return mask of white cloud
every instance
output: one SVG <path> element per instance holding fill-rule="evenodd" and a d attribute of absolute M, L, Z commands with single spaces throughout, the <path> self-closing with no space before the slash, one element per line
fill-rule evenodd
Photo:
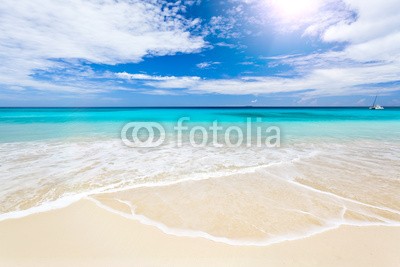
<path fill-rule="evenodd" d="M 211 64 L 207 62 L 201 62 L 203 63 L 198 63 L 196 66 L 201 69 L 207 68 L 211 66 Z"/>
<path fill-rule="evenodd" d="M 227 43 L 225 42 L 219 42 L 214 45 L 222 47 L 235 48 L 236 46 L 237 45 Z"/>
<path fill-rule="evenodd" d="M 144 74 L 132 74 L 125 72 L 122 72 L 114 74 L 118 77 L 118 78 L 130 80 L 140 80 L 155 81 L 159 81 L 172 80 L 176 78 L 177 77 L 171 76 L 155 76 Z"/>
<path fill-rule="evenodd" d="M 61 59 L 65 61 L 78 60 L 104 64 L 112 64 L 141 61 L 146 55 L 166 55 L 178 53 L 191 53 L 199 50 L 206 45 L 202 37 L 191 36 L 190 29 L 200 22 L 196 20 L 188 20 L 179 15 L 179 11 L 184 8 L 180 3 L 167 5 L 160 0 L 147 1 L 131 0 L 123 0 L 119 1 L 109 0 L 96 1 L 92 0 L 1 0 L 0 5 L 0 84 L 14 86 L 42 88 L 47 87 L 62 91 L 72 89 L 64 85 L 35 80 L 32 76 L 37 70 L 49 70 L 59 67 L 60 63 L 51 59 Z"/>
<path fill-rule="evenodd" d="M 372 0 L 344 0 L 348 7 L 356 11 L 358 15 L 357 20 L 350 24 L 346 23 L 338 23 L 335 25 L 330 27 L 323 35 L 323 39 L 326 41 L 339 41 L 357 43 L 365 42 L 397 32 L 400 18 L 400 12 L 399 14 L 400 5 L 399 1 L 395 0 L 376 1 Z"/>
<path fill-rule="evenodd" d="M 202 94 L 206 93 L 229 94 L 233 95 L 254 94 L 256 95 L 284 93 L 289 94 L 293 93 L 304 98 L 309 98 L 325 96 L 367 95 L 376 93 L 376 88 L 373 84 L 380 84 L 399 80 L 400 74 L 400 68 L 390 65 L 386 65 L 375 64 L 367 67 L 366 66 L 343 68 L 336 68 L 316 69 L 301 77 L 287 78 L 289 77 L 244 77 L 236 79 L 204 79 L 194 76 L 185 76 L 181 77 L 171 76 L 149 76 L 145 75 L 146 79 L 150 81 L 144 84 L 153 88 L 172 89 L 187 89 L 185 93 Z M 396 87 L 383 87 L 379 86 L 381 92 L 392 92 L 400 89 Z M 145 77 L 135 74 L 124 74 L 125 77 L 135 77 L 141 80 Z"/>
<path fill-rule="evenodd" d="M 143 82 L 144 85 L 156 88 L 173 89 L 186 89 L 198 83 L 202 78 L 195 76 L 179 76 L 181 77 L 173 76 L 159 76 L 143 74 L 132 74 L 123 72 L 121 73 L 117 73 L 114 75 L 118 78 L 135 82 Z M 163 90 L 159 92 L 161 92 L 164 94 L 168 94 Z M 173 91 L 171 94 L 175 94 Z"/>
<path fill-rule="evenodd" d="M 211 66 L 222 64 L 219 62 L 203 62 L 196 64 L 196 68 L 197 67 L 201 69 L 205 69 L 213 67 Z"/>
<path fill-rule="evenodd" d="M 213 16 L 210 20 L 208 26 L 205 30 L 205 34 L 211 34 L 216 36 L 220 38 L 236 38 L 240 36 L 240 32 L 236 29 L 237 23 L 237 21 L 235 16 Z"/>
<path fill-rule="evenodd" d="M 261 1 L 257 0 L 238 0 L 250 6 L 253 14 L 244 19 L 249 19 L 250 23 L 258 25 L 262 27 L 265 25 L 273 25 L 276 32 L 283 33 L 304 30 L 304 35 L 317 36 L 327 28 L 340 22 L 347 23 L 354 20 L 354 12 L 349 8 L 347 4 L 340 0 L 265 0 Z"/>
<path fill-rule="evenodd" d="M 240 62 L 239 65 L 247 66 L 254 65 L 256 64 L 254 62 L 246 61 L 244 62 Z"/>
<path fill-rule="evenodd" d="M 400 32 L 399 28 L 400 18 L 400 2 L 393 0 L 378 1 L 368 0 L 361 1 L 357 0 L 344 0 L 349 6 L 358 12 L 358 17 L 356 21 L 350 24 L 343 23 L 339 23 L 328 28 L 322 35 L 322 40 L 326 42 L 347 42 L 350 44 L 342 53 L 342 57 L 362 62 L 375 61 L 380 61 L 389 63 L 394 60 L 399 60 L 400 56 Z"/>

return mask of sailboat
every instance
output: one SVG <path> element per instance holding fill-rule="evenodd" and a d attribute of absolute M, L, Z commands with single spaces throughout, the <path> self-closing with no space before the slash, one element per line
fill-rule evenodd
<path fill-rule="evenodd" d="M 379 95 L 376 95 L 374 101 L 373 105 L 370 107 L 368 108 L 371 110 L 383 110 L 384 108 L 378 104 L 376 104 L 378 96 Z"/>

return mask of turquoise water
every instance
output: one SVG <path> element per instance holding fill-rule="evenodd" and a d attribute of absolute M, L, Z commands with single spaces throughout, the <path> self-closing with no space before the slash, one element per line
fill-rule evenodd
<path fill-rule="evenodd" d="M 0 113 L 0 216 L 0 220 L 26 216 L 30 214 L 63 207 L 83 198 L 102 200 L 103 194 L 130 207 L 129 217 L 139 215 L 152 225 L 172 234 L 198 236 L 232 244 L 249 244 L 264 245 L 285 240 L 300 238 L 346 224 L 355 225 L 400 225 L 400 108 L 389 108 L 377 111 L 359 108 L 80 108 L 1 108 Z M 171 138 L 156 148 L 129 147 L 120 138 L 122 128 L 128 122 L 157 122 L 164 126 L 168 137 L 176 136 L 174 128 L 181 117 L 191 118 L 185 125 L 190 129 L 197 126 L 206 127 L 210 137 L 210 127 L 215 120 L 224 130 L 235 125 L 248 134 L 246 122 L 250 121 L 257 127 L 279 126 L 281 135 L 280 147 L 249 145 L 246 141 L 239 146 L 208 146 L 198 147 L 188 142 L 180 147 Z M 218 141 L 227 140 L 223 130 L 218 133 Z M 251 130 L 252 144 L 255 131 Z M 201 140 L 202 135 L 196 135 L 196 140 Z M 117 210 L 117 214 L 122 214 L 125 210 Z"/>
<path fill-rule="evenodd" d="M 384 110 L 376 111 L 365 108 L 1 108 L 0 113 L 0 142 L 38 141 L 48 139 L 101 136 L 118 138 L 124 124 L 134 121 L 147 122 L 154 121 L 162 124 L 170 131 L 180 117 L 190 117 L 189 125 L 194 124 L 208 125 L 216 120 L 223 125 L 244 124 L 249 117 L 254 123 L 258 117 L 266 125 L 276 125 L 281 127 L 283 135 L 286 139 L 301 137 L 363 138 L 398 139 L 400 135 L 400 108 L 388 108 Z"/>

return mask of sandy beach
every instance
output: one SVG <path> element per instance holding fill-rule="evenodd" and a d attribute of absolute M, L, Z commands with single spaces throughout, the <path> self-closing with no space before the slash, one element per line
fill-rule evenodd
<path fill-rule="evenodd" d="M 0 222 L 0 266 L 112 266 L 182 266 L 386 266 L 400 266 L 400 228 L 379 226 L 359 227 L 345 226 L 303 239 L 266 246 L 233 246 L 215 242 L 200 238 L 179 237 L 165 234 L 155 227 L 144 225 L 136 221 L 125 218 L 101 208 L 89 200 L 82 200 L 65 208 L 32 215 L 17 219 L 11 219 Z"/>

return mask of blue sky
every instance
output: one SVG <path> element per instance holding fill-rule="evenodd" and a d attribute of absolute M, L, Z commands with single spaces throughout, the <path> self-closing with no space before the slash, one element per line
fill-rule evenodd
<path fill-rule="evenodd" d="M 2 0 L 0 6 L 0 106 L 250 106 L 365 106 L 371 104 L 376 93 L 380 94 L 379 103 L 385 106 L 400 106 L 400 2 L 396 0 L 261 0 L 230 0 L 226 1 L 196 0 L 169 1 L 159 0 L 140 1 L 88 0 Z"/>

